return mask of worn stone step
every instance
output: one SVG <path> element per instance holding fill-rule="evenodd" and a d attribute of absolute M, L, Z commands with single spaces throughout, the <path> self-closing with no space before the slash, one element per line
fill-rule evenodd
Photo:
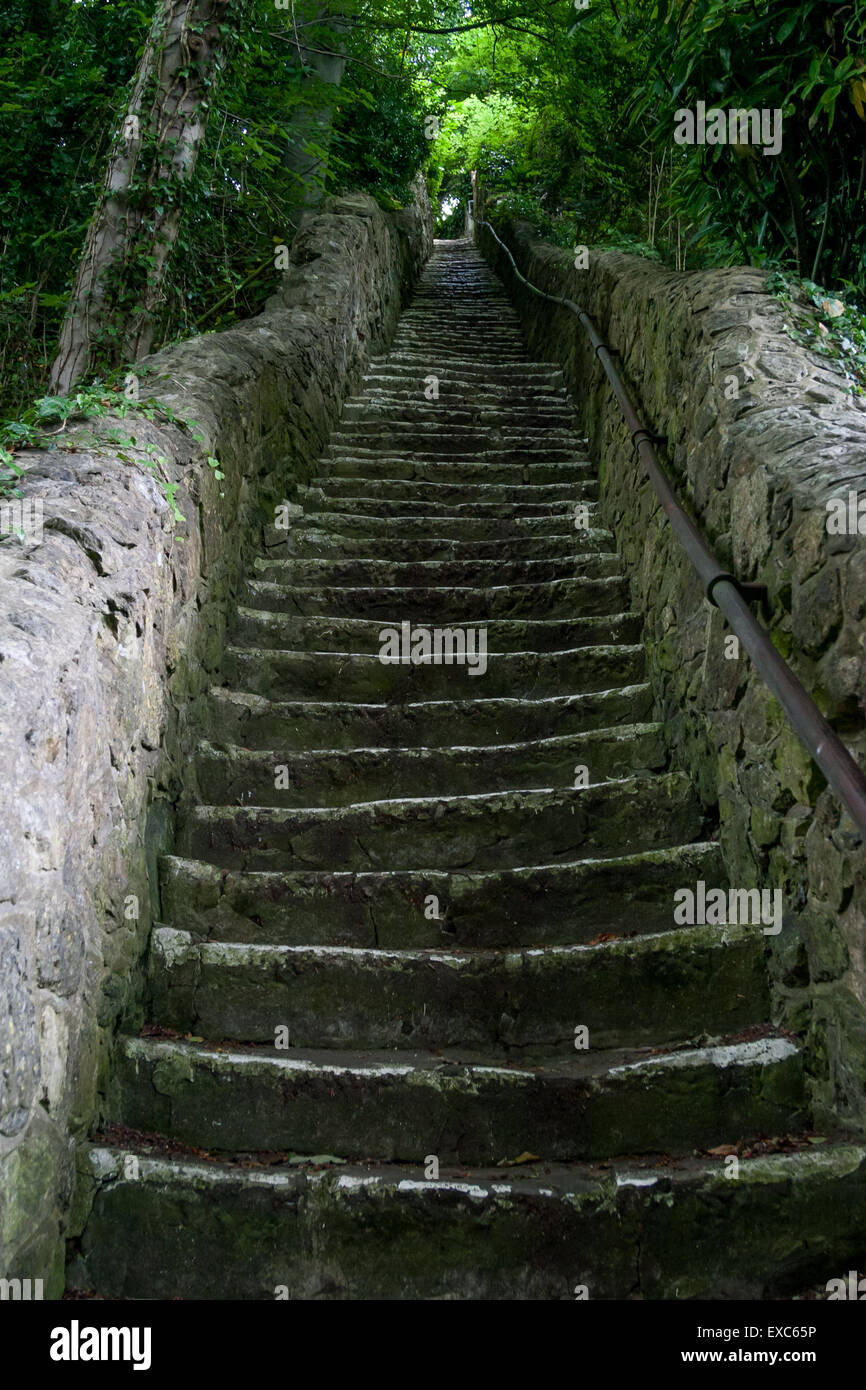
<path fill-rule="evenodd" d="M 315 587 L 323 584 L 329 587 L 414 589 L 485 587 L 538 583 L 570 578 L 576 574 L 596 578 L 622 575 L 622 562 L 615 552 L 594 551 L 559 554 L 552 550 L 546 559 L 512 559 L 505 555 L 488 559 L 469 557 L 457 559 L 396 561 L 383 558 L 313 558 L 266 556 L 255 558 L 252 571 L 256 579 L 294 587 Z"/>
<path fill-rule="evenodd" d="M 434 370 L 438 362 L 451 362 L 457 353 L 461 361 L 470 353 L 474 362 L 494 374 L 504 368 L 520 369 L 525 359 L 525 349 L 512 343 L 461 342 L 459 335 L 407 335 L 395 341 L 389 360 L 399 362 L 422 360 L 428 365 L 428 370 Z"/>
<path fill-rule="evenodd" d="M 425 700 L 400 704 L 335 701 L 279 701 L 224 687 L 213 687 L 209 693 L 207 732 L 211 741 L 255 748 L 281 747 L 300 749 L 315 747 L 347 748 L 361 746 L 393 747 L 450 746 L 454 740 L 479 744 L 556 736 L 626 722 L 638 722 L 651 716 L 652 692 L 647 682 L 597 692 L 538 698 L 471 698 L 464 700 Z"/>
<path fill-rule="evenodd" d="M 398 702 L 421 700 L 473 698 L 473 687 L 487 697 L 539 697 L 578 692 L 590 692 L 638 682 L 644 674 L 645 652 L 642 645 L 585 646 L 565 652 L 505 652 L 482 655 L 477 634 L 471 651 L 466 638 L 468 656 L 464 664 L 384 664 L 377 653 L 285 651 L 230 646 L 225 650 L 224 675 L 230 685 L 272 699 L 339 699 L 366 702 L 382 699 Z M 385 634 L 396 629 L 383 627 Z"/>
<path fill-rule="evenodd" d="M 579 490 L 581 494 L 596 481 L 588 473 L 582 475 L 579 482 L 565 481 L 540 484 L 524 483 L 512 484 L 490 483 L 454 483 L 417 479 L 400 479 L 384 478 L 369 480 L 359 475 L 324 478 L 298 489 L 298 504 L 310 509 L 329 505 L 338 500 L 373 494 L 382 511 L 406 502 L 421 503 L 436 510 L 453 505 L 459 508 L 478 505 L 499 504 L 524 506 L 528 504 L 573 503 Z"/>
<path fill-rule="evenodd" d="M 629 855 L 490 871 L 230 872 L 204 861 L 164 855 L 159 866 L 164 921 L 177 928 L 217 940 L 296 945 L 318 944 L 392 948 L 496 948 L 589 943 L 602 935 L 623 937 L 669 931 L 674 925 L 675 891 L 701 880 L 708 890 L 726 886 L 725 871 L 718 842 L 698 842 Z"/>
<path fill-rule="evenodd" d="M 581 1287 L 590 1300 L 782 1300 L 861 1266 L 866 1240 L 866 1148 L 850 1143 L 740 1160 L 737 1181 L 728 1179 L 723 1159 L 668 1160 L 662 1165 L 619 1158 L 607 1166 L 535 1164 L 515 1168 L 441 1169 L 437 1178 L 425 1178 L 425 1166 L 224 1165 L 194 1156 L 167 1158 L 144 1149 L 89 1147 L 81 1157 L 91 1217 L 70 1270 L 71 1283 L 107 1298 L 142 1300 L 404 1300 L 571 1301 Z"/>
<path fill-rule="evenodd" d="M 461 380 L 473 385 L 516 385 L 525 381 L 528 387 L 558 393 L 565 389 L 564 373 L 557 364 L 548 362 L 520 363 L 516 368 L 510 363 L 500 361 L 493 366 L 479 354 L 470 357 L 465 354 L 424 353 L 415 348 L 411 351 L 405 348 L 392 352 L 388 357 L 370 358 L 365 371 L 365 380 L 371 376 L 410 377 L 422 380 L 433 373 L 441 380 Z"/>
<path fill-rule="evenodd" d="M 399 397 L 392 405 L 379 394 L 365 390 L 345 402 L 336 429 L 395 427 L 407 433 L 414 429 L 440 428 L 457 432 L 470 428 L 483 428 L 496 438 L 502 431 L 513 432 L 523 429 L 565 429 L 571 432 L 578 420 L 575 409 L 566 392 L 547 392 L 544 401 L 534 398 L 525 399 L 517 392 L 485 401 L 482 394 L 459 405 L 454 399 L 447 402 L 443 399 L 438 377 L 426 375 L 409 395 Z"/>
<path fill-rule="evenodd" d="M 429 341 L 436 335 L 455 338 L 457 342 L 482 343 L 492 340 L 496 345 L 505 344 L 525 353 L 526 348 L 519 326 L 512 313 L 505 315 L 479 313 L 478 317 L 470 313 L 442 314 L 425 306 L 416 306 L 401 314 L 394 338 L 394 345 L 418 338 L 423 341 Z"/>
<path fill-rule="evenodd" d="M 414 304 L 401 314 L 394 340 L 398 342 L 419 334 L 426 339 L 437 331 L 457 334 L 458 340 L 477 339 L 482 342 L 491 337 L 495 340 L 507 342 L 526 351 L 519 324 L 512 307 L 501 312 L 484 312 L 480 304 L 476 301 L 477 314 L 464 311 L 443 313 L 433 304 Z"/>
<path fill-rule="evenodd" d="M 356 652 L 377 653 L 380 647 L 381 622 L 372 619 L 320 616 L 304 617 L 240 607 L 237 612 L 232 631 L 231 646 L 267 649 Z M 638 614 L 624 613 L 583 618 L 539 620 L 499 619 L 486 624 L 488 652 L 495 653 L 525 651 L 547 652 L 569 650 L 585 646 L 635 644 L 641 635 L 642 623 Z M 465 622 L 453 624 L 459 629 L 473 626 Z"/>
<path fill-rule="evenodd" d="M 574 525 L 574 507 L 556 508 L 551 515 L 531 516 L 519 515 L 514 508 L 510 515 L 498 516 L 450 513 L 446 516 L 416 513 L 409 515 L 401 508 L 398 514 L 383 516 L 359 513 L 350 509 L 322 511 L 306 510 L 298 523 L 305 527 L 313 526 L 334 535 L 344 535 L 371 540 L 383 538 L 410 538 L 439 536 L 445 530 L 457 541 L 479 540 L 509 542 L 513 539 L 545 539 L 557 536 Z M 597 503 L 592 499 L 576 499 L 584 507 L 591 526 L 598 514 Z"/>
<path fill-rule="evenodd" d="M 530 458 L 517 460 L 512 457 L 516 446 L 525 452 L 524 446 L 500 445 L 490 439 L 480 448 L 449 443 L 445 450 L 440 442 L 428 447 L 427 437 L 421 436 L 410 450 L 398 441 L 350 440 L 334 439 L 320 458 L 317 477 L 324 479 L 340 476 L 390 479 L 400 481 L 416 479 L 434 482 L 462 483 L 472 487 L 492 483 L 518 486 L 567 482 L 574 484 L 596 477 L 598 470 L 588 455 L 583 441 L 576 439 L 564 450 L 558 446 L 550 450 L 543 444 L 529 446 Z"/>
<path fill-rule="evenodd" d="M 427 293 L 421 288 L 400 317 L 399 326 L 420 324 L 431 327 L 440 324 L 468 330 L 479 327 L 486 332 L 490 327 L 510 332 L 522 342 L 520 320 L 500 285 L 489 282 L 472 287 L 460 284 L 460 298 L 446 303 L 443 295 L 444 285 L 436 286 L 436 293 Z"/>
<path fill-rule="evenodd" d="M 451 461 L 423 462 L 412 457 L 382 455 L 376 458 L 355 458 L 344 455 L 325 463 L 322 472 L 333 478 L 349 478 L 362 477 L 366 481 L 396 478 L 401 480 L 464 485 L 474 489 L 480 484 L 492 484 L 519 487 L 530 485 L 565 483 L 572 485 L 595 476 L 596 470 L 588 459 L 573 458 L 567 461 L 536 461 L 532 465 L 506 464 L 498 462 L 455 462 Z"/>
<path fill-rule="evenodd" d="M 326 455 L 356 448 L 377 449 L 411 454 L 415 451 L 454 454 L 489 452 L 500 445 L 504 451 L 527 450 L 538 453 L 566 449 L 579 453 L 581 446 L 580 437 L 576 430 L 562 423 L 556 425 L 524 423 L 518 426 L 492 428 L 480 422 L 453 425 L 434 421 L 420 423 L 412 420 L 383 418 L 381 412 L 376 420 L 346 423 L 334 431 Z"/>
<path fill-rule="evenodd" d="M 414 366 L 418 364 L 426 375 L 441 375 L 455 360 L 457 371 L 470 356 L 474 365 L 496 381 L 504 371 L 521 372 L 526 356 L 525 350 L 514 346 L 477 343 L 460 343 L 451 338 L 440 337 L 424 341 L 421 337 L 407 338 L 395 344 L 389 357 L 389 363 Z"/>
<path fill-rule="evenodd" d="M 178 846 L 185 857 L 209 859 L 225 868 L 249 870 L 494 869 L 558 858 L 603 857 L 687 842 L 700 837 L 704 821 L 687 778 L 679 772 L 641 776 L 579 788 L 505 792 L 443 798 L 421 796 L 361 803 L 345 807 L 289 809 L 258 807 L 197 806 L 192 808 Z"/>
<path fill-rule="evenodd" d="M 291 586 L 264 581 L 249 580 L 241 593 L 242 606 L 304 616 L 341 616 L 383 620 L 384 625 L 398 625 L 406 619 L 426 626 L 461 622 L 474 626 L 497 618 L 518 617 L 555 618 L 623 612 L 628 602 L 628 584 L 622 576 L 565 578 L 544 582 L 482 587 L 402 587 Z M 593 557 L 587 557 L 587 568 L 592 569 Z M 572 569 L 580 569 L 576 559 Z"/>
<path fill-rule="evenodd" d="M 488 439 L 476 445 L 472 440 L 438 439 L 436 432 L 431 431 L 414 441 L 410 451 L 395 440 L 336 440 L 328 445 L 322 457 L 325 463 L 343 458 L 375 460 L 382 457 L 405 458 L 407 452 L 411 454 L 411 462 L 422 462 L 455 464 L 465 462 L 495 465 L 502 464 L 527 466 L 530 470 L 538 465 L 553 462 L 585 461 L 580 440 L 576 438 L 565 442 L 500 442 Z"/>
<path fill-rule="evenodd" d="M 561 554 L 613 550 L 613 534 L 601 528 L 589 528 L 547 537 L 521 537 L 504 542 L 500 540 L 454 539 L 446 537 L 347 536 L 322 529 L 298 528 L 287 530 L 269 527 L 264 538 L 267 555 L 295 555 L 301 558 L 339 559 L 378 558 L 398 562 L 465 559 L 492 560 L 507 554 L 511 560 L 542 560 L 553 554 Z"/>
<path fill-rule="evenodd" d="M 763 1134 L 797 1132 L 805 1116 L 802 1056 L 786 1038 L 673 1051 L 655 1056 L 630 1051 L 573 1053 L 570 1058 L 540 1056 L 531 1063 L 504 1065 L 427 1051 L 341 1052 L 335 1049 L 286 1053 L 271 1047 L 208 1046 L 164 1039 L 129 1037 L 120 1039 L 110 1091 L 109 1115 L 136 1129 L 154 1131 L 187 1144 L 223 1152 L 267 1150 L 416 1162 L 435 1154 L 441 1162 L 492 1163 L 530 1151 L 554 1162 L 609 1158 L 617 1154 L 679 1154 Z"/>
<path fill-rule="evenodd" d="M 209 1038 L 273 1044 L 277 1028 L 287 1026 L 290 1048 L 477 1047 L 512 1058 L 519 1049 L 544 1048 L 545 1055 L 570 1057 L 575 1049 L 575 1026 L 586 1027 L 592 1049 L 656 1046 L 734 1034 L 768 1017 L 769 993 L 760 926 L 701 926 L 596 945 L 533 948 L 519 953 L 277 945 L 202 941 L 189 933 L 163 926 L 153 932 L 150 977 L 154 1022 L 168 1029 Z"/>
<path fill-rule="evenodd" d="M 460 429 L 489 430 L 496 436 L 502 431 L 564 429 L 570 437 L 575 435 L 575 410 L 566 397 L 526 402 L 515 400 L 469 401 L 459 404 L 453 399 L 428 399 L 423 389 L 416 394 L 389 398 L 380 393 L 367 393 L 344 404 L 337 433 L 341 434 L 344 429 L 379 432 L 384 425 L 406 433 L 432 428 L 453 431 Z"/>
<path fill-rule="evenodd" d="M 518 402 L 529 405 L 568 401 L 561 372 L 556 380 L 529 378 L 519 381 L 494 380 L 480 376 L 464 376 L 450 369 L 438 376 L 440 397 L 439 402 L 471 403 Z M 423 396 L 428 373 L 411 368 L 391 368 L 384 366 L 367 370 L 362 377 L 362 389 L 374 396 L 380 395 L 387 399 L 415 400 Z"/>
<path fill-rule="evenodd" d="M 395 517 L 424 518 L 430 535 L 447 523 L 451 530 L 451 517 L 482 520 L 487 523 L 489 535 L 499 531 L 498 523 L 537 518 L 556 522 L 556 526 L 561 529 L 563 521 L 573 521 L 575 505 L 597 501 L 598 487 L 596 480 L 586 480 L 573 488 L 568 497 L 545 500 L 487 501 L 482 499 L 465 502 L 454 500 L 438 502 L 435 497 L 427 496 L 420 500 L 398 499 L 389 502 L 376 496 L 362 495 L 328 496 L 319 489 L 306 489 L 301 503 L 307 511 L 326 515 L 330 512 L 361 517 L 391 519 Z"/>
<path fill-rule="evenodd" d="M 421 786 L 427 795 L 445 796 L 574 785 L 576 767 L 585 766 L 592 781 L 630 776 L 641 770 L 660 770 L 668 763 L 662 724 L 638 724 L 516 744 L 440 748 L 317 750 L 296 751 L 283 749 L 252 751 L 234 745 L 222 750 L 204 742 L 194 758 L 198 794 L 209 804 L 299 807 L 316 805 L 345 806 L 360 801 L 409 797 Z"/>
<path fill-rule="evenodd" d="M 553 392 L 550 388 L 541 387 L 518 396 L 512 388 L 502 386 L 440 381 L 438 398 L 431 402 L 425 393 L 430 388 L 423 378 L 416 382 L 409 379 L 395 377 L 390 379 L 380 378 L 363 386 L 363 395 L 346 403 L 346 409 L 364 404 L 372 415 L 373 410 L 389 416 L 417 420 L 421 415 L 434 426 L 445 412 L 462 423 L 464 416 L 485 420 L 498 418 L 503 411 L 509 422 L 518 422 L 530 415 L 538 417 L 555 417 L 558 423 L 565 423 L 574 431 L 578 430 L 578 421 L 573 407 L 564 391 Z M 577 432 L 582 445 L 586 444 L 585 436 Z M 356 417 L 351 414 L 344 418 L 348 421 Z"/>
<path fill-rule="evenodd" d="M 501 363 L 525 360 L 527 349 L 517 333 L 488 326 L 469 329 L 455 325 L 407 324 L 401 321 L 391 347 L 389 358 L 399 360 L 414 353 L 467 357 L 495 368 Z"/>
<path fill-rule="evenodd" d="M 452 386 L 461 392 L 476 391 L 481 395 L 486 392 L 504 392 L 509 399 L 531 402 L 541 396 L 564 391 L 564 377 L 560 370 L 543 367 L 535 372 L 523 364 L 500 363 L 495 369 L 480 363 L 453 360 L 442 354 L 426 356 L 415 355 L 414 359 L 370 365 L 363 379 L 365 384 L 417 391 L 429 376 L 434 375 L 439 379 L 440 396 Z"/>

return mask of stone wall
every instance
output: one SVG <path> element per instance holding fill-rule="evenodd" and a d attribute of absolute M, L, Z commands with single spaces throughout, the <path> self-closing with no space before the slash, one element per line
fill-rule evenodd
<path fill-rule="evenodd" d="M 577 300 L 593 316 L 607 342 L 620 351 L 622 372 L 646 423 L 670 442 L 659 454 L 673 484 L 721 562 L 739 578 L 767 584 L 772 638 L 827 718 L 866 767 L 866 541 L 855 535 L 827 534 L 827 498 L 866 491 L 866 401 L 852 396 L 835 362 L 796 345 L 784 330 L 784 312 L 765 290 L 762 272 L 744 268 L 677 274 L 636 256 L 592 250 L 587 270 L 574 269 L 572 252 L 533 240 L 531 227 L 519 223 L 499 227 L 525 277 L 545 291 Z M 733 887 L 781 887 L 785 909 L 783 931 L 768 941 L 778 1020 L 805 1037 L 817 1120 L 861 1131 L 866 1124 L 866 861 L 861 841 L 746 657 L 725 658 L 725 621 L 709 602 L 654 498 L 599 363 L 574 315 L 535 296 L 514 277 L 507 258 L 484 227 L 478 244 L 512 291 L 533 355 L 562 363 L 600 469 L 603 515 L 631 569 L 633 605 L 645 615 L 651 679 L 675 755 L 696 777 L 705 804 L 719 807 L 720 833 Z"/>
<path fill-rule="evenodd" d="M 182 419 L 199 421 L 203 444 L 182 428 L 132 417 L 98 422 L 99 440 L 76 428 L 59 437 L 54 451 L 26 454 L 25 498 L 44 503 L 42 543 L 5 536 L 0 544 L 0 724 L 4 795 L 0 834 L 0 1276 L 44 1279 L 46 1298 L 63 1288 L 63 1235 L 74 1170 L 74 1142 L 97 1121 L 117 1024 L 141 1022 L 142 960 L 153 915 L 157 856 L 170 845 L 183 768 L 205 691 L 218 677 L 225 626 L 246 561 L 273 516 L 273 505 L 310 476 L 326 438 L 370 353 L 386 347 L 407 292 L 431 248 L 429 205 L 420 179 L 413 207 L 386 215 L 364 194 L 333 200 L 301 226 L 279 291 L 257 318 L 154 354 L 141 394 L 156 396 Z M 186 520 L 175 525 L 163 489 L 128 449 L 106 441 L 109 426 L 152 446 Z M 218 457 L 225 479 L 218 479 L 207 455 Z"/>

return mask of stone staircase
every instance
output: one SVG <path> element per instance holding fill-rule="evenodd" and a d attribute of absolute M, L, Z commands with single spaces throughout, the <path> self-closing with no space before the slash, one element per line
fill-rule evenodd
<path fill-rule="evenodd" d="M 669 767 L 614 538 L 596 519 L 597 484 L 557 368 L 527 360 L 516 317 L 496 280 L 467 242 L 439 243 L 387 358 L 372 362 L 288 531 L 274 528 L 247 584 L 192 776 L 195 795 L 175 854 L 162 863 L 162 917 L 151 946 L 152 1026 L 121 1041 L 111 1086 L 112 1128 L 83 1155 L 82 1193 L 91 1213 L 71 1258 L 70 1283 L 107 1297 L 145 1299 L 558 1299 L 769 1297 L 842 1272 L 866 1244 L 866 1164 L 854 1146 L 767 1142 L 808 1129 L 801 1054 L 771 1028 L 761 926 L 673 926 L 675 889 L 726 886 L 720 850 L 685 773 Z M 486 630 L 487 665 L 382 662 L 383 628 Z M 753 1145 L 733 1178 L 723 1155 Z"/>

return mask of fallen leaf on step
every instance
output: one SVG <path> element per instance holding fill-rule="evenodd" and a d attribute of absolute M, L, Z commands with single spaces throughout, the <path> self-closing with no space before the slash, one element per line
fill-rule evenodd
<path fill-rule="evenodd" d="M 496 1166 L 515 1166 L 527 1163 L 539 1161 L 539 1156 L 533 1154 L 527 1151 L 525 1151 L 518 1156 L 512 1159 L 504 1159 L 499 1161 Z"/>

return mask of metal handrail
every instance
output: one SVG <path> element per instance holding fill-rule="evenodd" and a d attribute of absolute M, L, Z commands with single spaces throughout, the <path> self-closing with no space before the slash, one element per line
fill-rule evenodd
<path fill-rule="evenodd" d="M 522 275 L 509 248 L 487 220 L 476 220 L 476 227 L 486 227 L 506 253 L 518 279 L 538 296 L 572 311 L 584 327 L 607 376 L 631 435 L 632 443 L 644 465 L 665 514 L 704 585 L 706 598 L 724 613 L 729 624 L 742 643 L 768 688 L 781 704 L 794 731 L 837 794 L 866 842 L 866 777 L 748 608 L 748 600 L 755 597 L 758 587 L 740 582 L 735 576 L 722 568 L 677 498 L 657 458 L 653 444 L 662 440 L 641 422 L 633 402 L 613 360 L 614 350 L 605 344 L 590 316 L 576 302 L 543 292 Z"/>

